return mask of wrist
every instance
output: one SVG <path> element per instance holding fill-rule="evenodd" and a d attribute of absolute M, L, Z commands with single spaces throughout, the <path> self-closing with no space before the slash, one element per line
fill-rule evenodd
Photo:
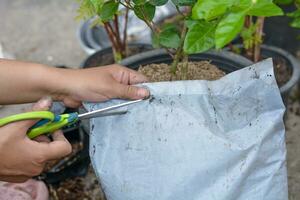
<path fill-rule="evenodd" d="M 43 66 L 42 69 L 42 74 L 46 75 L 46 80 L 41 80 L 42 84 L 42 86 L 47 96 L 51 96 L 51 98 L 55 101 L 61 101 L 64 97 L 68 95 L 69 91 L 69 86 L 71 83 L 70 79 L 68 78 L 69 76 L 69 72 L 74 70 L 70 69 L 59 68 L 55 67 Z"/>

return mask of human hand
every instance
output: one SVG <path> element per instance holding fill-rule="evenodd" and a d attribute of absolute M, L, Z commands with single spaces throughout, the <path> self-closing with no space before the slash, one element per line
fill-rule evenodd
<path fill-rule="evenodd" d="M 113 98 L 132 99 L 141 99 L 149 96 L 149 91 L 143 88 L 132 86 L 132 84 L 136 84 L 146 82 L 147 78 L 141 74 L 135 71 L 119 65 L 116 64 L 112 65 L 85 69 L 69 70 L 65 70 L 65 75 L 63 79 L 66 81 L 64 84 L 60 84 L 64 87 L 55 91 L 56 95 L 54 98 L 64 102 L 67 106 L 72 107 L 76 107 L 80 106 L 82 101 L 99 102 L 108 100 Z"/>
<path fill-rule="evenodd" d="M 26 120 L 22 121 L 11 123 L 0 128 L 0 176 L 0 180 L 10 182 L 23 182 L 32 177 L 40 174 L 44 168 L 47 161 L 61 158 L 71 153 L 72 148 L 60 130 L 52 134 L 53 142 L 48 141 L 46 137 L 39 137 L 34 140 L 29 139 L 26 134 L 28 129 L 36 123 L 36 120 Z M 48 98 L 44 98 L 34 105 L 33 110 L 47 110 L 51 105 L 51 100 Z"/>

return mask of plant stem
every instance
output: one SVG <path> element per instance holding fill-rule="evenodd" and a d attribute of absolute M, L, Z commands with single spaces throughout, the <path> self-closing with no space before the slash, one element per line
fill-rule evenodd
<path fill-rule="evenodd" d="M 110 23 L 109 22 L 105 22 L 107 23 L 104 23 L 104 28 L 105 26 L 106 32 L 107 32 L 111 42 L 112 42 L 112 46 L 115 63 L 116 61 L 117 63 L 125 56 L 122 53 L 121 46 L 120 48 L 120 43 L 118 43 L 118 39 L 116 38 L 116 34 L 113 29 Z"/>
<path fill-rule="evenodd" d="M 184 13 L 180 10 L 179 6 L 176 5 L 176 9 L 179 14 L 185 18 L 186 17 Z"/>
<path fill-rule="evenodd" d="M 187 55 L 183 53 L 183 59 L 182 72 L 181 76 L 182 74 L 182 80 L 187 80 L 188 65 L 188 56 Z"/>
<path fill-rule="evenodd" d="M 129 8 L 126 8 L 125 17 L 124 27 L 123 38 L 123 45 L 125 50 L 126 56 L 127 54 L 127 32 L 128 18 Z"/>
<path fill-rule="evenodd" d="M 258 17 L 257 20 L 257 27 L 255 33 L 255 37 L 257 41 L 256 43 L 255 41 L 254 48 L 254 55 L 253 60 L 254 62 L 258 62 L 260 58 L 261 46 L 260 46 L 261 44 L 263 32 L 264 20 L 266 18 L 262 17 Z"/>
<path fill-rule="evenodd" d="M 121 40 L 120 34 L 119 25 L 118 15 L 115 15 L 114 20 L 114 24 L 115 30 L 116 40 L 119 47 L 120 53 L 120 54 L 122 58 L 126 56 L 125 46 L 124 46 L 122 41 Z"/>
<path fill-rule="evenodd" d="M 171 73 L 175 75 L 177 70 L 177 66 L 179 62 L 182 58 L 184 54 L 183 53 L 183 48 L 184 42 L 187 32 L 187 28 L 185 24 L 184 24 L 181 34 L 181 38 L 180 40 L 179 47 L 177 48 L 175 56 L 170 69 Z"/>
<path fill-rule="evenodd" d="M 247 57 L 252 60 L 253 54 L 253 44 L 251 43 L 252 44 L 248 47 L 247 45 L 247 48 L 244 42 L 242 43 L 244 43 L 244 47 L 246 55 L 246 57 Z M 246 16 L 245 23 L 244 25 L 246 29 L 249 29 L 252 25 L 253 21 L 252 23 L 252 17 L 250 16 Z M 252 38 L 251 40 L 253 40 Z"/>
<path fill-rule="evenodd" d="M 105 22 L 104 25 L 104 27 L 109 37 L 112 44 L 112 48 L 116 50 L 117 49 L 117 45 L 116 43 L 114 34 L 109 25 L 109 22 Z"/>

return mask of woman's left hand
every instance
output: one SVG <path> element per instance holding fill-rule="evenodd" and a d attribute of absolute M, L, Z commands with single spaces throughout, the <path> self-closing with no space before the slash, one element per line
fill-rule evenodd
<path fill-rule="evenodd" d="M 147 81 L 147 78 L 141 74 L 135 71 L 119 65 L 116 64 L 112 65 L 100 67 L 82 69 L 73 69 L 75 70 L 65 69 L 64 72 L 64 76 L 61 80 L 65 81 L 59 88 L 54 91 L 54 99 L 59 100 L 64 102 L 64 104 L 70 107 L 76 107 L 80 106 L 82 101 L 97 102 L 105 101 L 113 98 L 132 99 L 140 99 L 145 98 L 149 96 L 149 92 L 147 89 L 139 87 L 132 85 L 135 84 L 142 83 Z"/>

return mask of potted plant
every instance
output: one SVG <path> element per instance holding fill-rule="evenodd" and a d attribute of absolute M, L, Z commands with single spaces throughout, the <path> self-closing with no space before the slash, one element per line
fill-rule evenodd
<path fill-rule="evenodd" d="M 230 50 L 243 55 L 254 62 L 267 57 L 273 57 L 275 65 L 275 71 L 277 80 L 284 99 L 286 99 L 292 87 L 299 80 L 299 67 L 295 58 L 287 52 L 281 49 L 267 45 L 262 44 L 264 37 L 263 29 L 265 20 L 266 17 L 281 16 L 283 15 L 283 10 L 270 0 L 244 1 L 215 1 L 203 0 L 197 2 L 192 8 L 191 20 L 198 22 L 216 24 L 211 29 L 211 34 L 206 35 L 201 39 L 208 41 L 215 41 L 210 43 L 210 47 L 214 46 L 218 49 L 228 46 Z M 189 10 L 187 8 L 186 12 L 180 12 L 176 18 L 180 20 L 180 15 L 188 15 Z M 197 36 L 201 37 L 201 32 L 199 29 Z M 178 26 L 184 30 L 182 23 Z M 232 40 L 234 44 L 241 43 L 238 45 L 232 45 Z M 198 49 L 200 53 L 204 49 Z M 191 26 L 189 31 L 194 30 Z M 154 42 L 157 40 L 154 36 Z M 204 27 L 212 27 L 207 25 Z M 275 36 L 279 38 L 283 36 Z M 188 51 L 192 49 L 184 49 Z M 174 22 L 179 24 L 180 22 Z"/>
<path fill-rule="evenodd" d="M 259 2 L 245 1 L 241 4 L 240 1 L 216 1 L 202 0 L 197 2 L 193 0 L 174 0 L 172 1 L 176 7 L 183 25 L 182 29 L 179 29 L 175 26 L 171 24 L 166 24 L 161 28 L 156 25 L 153 20 L 157 6 L 162 6 L 168 1 L 164 0 L 156 0 L 146 1 L 142 0 L 126 1 L 122 1 L 108 0 L 122 5 L 129 10 L 133 10 L 136 15 L 147 24 L 153 33 L 155 47 L 160 47 L 161 49 L 136 54 L 121 61 L 120 63 L 129 67 L 139 70 L 149 77 L 150 81 L 197 80 L 201 79 L 212 80 L 218 79 L 228 73 L 247 66 L 252 63 L 246 58 L 227 51 L 207 51 L 213 48 L 221 49 L 226 45 L 231 42 L 242 29 L 244 20 L 247 14 L 252 13 L 265 13 L 267 8 L 271 8 L 271 13 L 273 6 L 278 11 L 276 6 L 268 1 L 263 1 L 263 6 Z M 91 138 L 90 154 L 101 166 L 109 167 L 108 164 L 113 168 L 109 170 L 96 170 L 98 177 L 103 175 L 112 182 L 122 180 L 122 175 L 118 176 L 114 176 L 111 172 L 117 170 L 126 173 L 126 169 L 131 169 L 131 164 L 135 164 L 134 159 L 140 161 L 139 157 L 135 157 L 136 153 L 143 151 L 143 149 L 137 148 L 136 144 L 147 143 L 142 133 L 145 128 L 142 122 L 136 123 L 132 120 L 133 124 L 123 123 L 121 128 L 115 131 L 121 132 L 131 125 L 138 129 L 133 137 L 129 136 L 122 141 L 118 140 L 118 134 L 113 135 L 109 134 L 113 126 L 101 130 L 104 135 L 92 133 Z M 110 153 L 104 149 L 109 147 L 118 157 L 116 158 L 125 162 L 127 157 L 117 153 L 120 151 L 125 154 L 130 151 L 134 152 L 131 158 L 134 162 L 114 166 L 101 161 L 108 159 L 114 163 L 115 159 L 110 159 Z M 154 126 L 156 118 L 148 119 L 147 117 L 143 117 L 138 120 L 146 121 L 148 129 L 153 130 L 153 134 L 147 134 L 152 141 L 164 142 L 167 143 L 167 139 L 156 138 L 156 133 L 160 135 L 160 129 Z M 218 127 L 217 115 L 218 109 L 222 109 L 221 107 L 215 108 L 213 104 L 213 99 L 207 99 L 208 103 L 207 108 L 214 111 L 211 116 L 209 113 L 205 118 L 211 121 L 211 129 Z M 110 190 L 120 190 L 135 194 L 135 188 L 134 190 L 129 179 L 116 186 L 111 186 Z M 175 126 L 176 116 L 167 112 L 173 112 L 165 108 L 172 107 L 172 100 L 166 98 L 164 99 L 171 104 L 165 106 L 159 99 L 149 101 L 149 105 L 152 101 L 156 104 L 161 104 L 164 109 L 162 113 L 167 118 L 169 114 L 171 115 Z M 148 157 L 145 157 L 145 162 L 156 162 L 151 159 L 151 155 L 147 155 L 148 150 L 152 148 L 145 145 L 145 152 Z M 177 145 L 175 141 L 169 145 L 165 145 L 165 152 Z M 193 125 L 182 119 L 177 125 L 184 124 Z M 176 90 L 176 86 L 181 86 L 182 81 L 174 83 L 174 90 Z M 136 191 L 141 187 L 147 187 L 147 185 L 142 185 L 136 184 Z M 169 87 L 165 87 L 165 91 L 172 89 L 171 83 L 167 83 Z M 108 199 L 117 199 L 112 192 Z M 144 167 L 138 168 L 138 167 L 133 170 L 144 171 Z M 216 128 L 216 135 L 219 136 L 220 129 Z M 105 124 L 105 120 L 112 120 L 112 118 L 107 119 L 103 119 L 102 123 Z M 177 100 L 181 98 L 180 94 L 176 95 Z M 237 123 L 241 117 L 236 117 Z M 133 138 L 133 144 L 125 141 L 131 141 Z M 96 156 L 100 151 L 102 156 Z M 155 177 L 155 174 L 149 174 L 151 177 Z M 209 93 L 209 88 L 207 88 L 206 95 Z M 276 91 L 277 97 L 280 97 L 276 89 Z M 246 125 L 252 127 L 252 123 Z M 94 129 L 100 130 L 100 123 L 99 127 Z M 135 199 L 143 199 L 140 196 Z M 118 196 L 119 200 L 124 197 Z M 176 191 L 174 197 L 170 199 L 176 198 Z M 139 138 L 135 142 L 134 138 Z M 161 163 L 165 158 L 161 158 Z M 159 89 L 158 84 L 155 88 Z M 173 133 L 168 130 L 167 133 Z M 181 145 L 176 147 L 180 149 Z M 104 181 L 104 190 L 106 186 Z M 183 113 L 176 113 L 179 115 Z"/>

